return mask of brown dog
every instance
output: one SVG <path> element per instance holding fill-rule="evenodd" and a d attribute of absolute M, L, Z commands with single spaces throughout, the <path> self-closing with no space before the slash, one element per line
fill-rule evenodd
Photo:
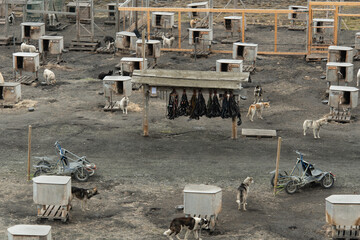
<path fill-rule="evenodd" d="M 72 199 L 75 198 L 79 199 L 81 202 L 81 208 L 84 212 L 84 206 L 86 209 L 87 201 L 87 200 L 96 195 L 99 194 L 96 187 L 91 189 L 87 189 L 75 187 L 72 187 L 71 192 L 72 190 Z"/>

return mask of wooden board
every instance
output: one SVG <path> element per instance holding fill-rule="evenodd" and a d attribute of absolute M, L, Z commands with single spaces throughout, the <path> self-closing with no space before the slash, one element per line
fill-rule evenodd
<path fill-rule="evenodd" d="M 69 219 L 69 210 L 68 212 L 69 206 L 48 205 L 45 205 L 45 207 L 40 209 L 40 211 L 37 216 L 38 218 L 42 219 L 57 220 L 61 220 L 65 222 Z"/>
<path fill-rule="evenodd" d="M 100 47 L 96 49 L 96 53 L 111 54 L 113 54 L 115 51 L 113 47 L 109 48 L 109 49 L 106 47 Z"/>
<path fill-rule="evenodd" d="M 260 129 L 244 129 L 243 127 L 242 132 L 242 136 L 247 137 L 259 137 L 257 138 L 266 137 L 276 137 L 277 135 L 276 130 Z"/>
<path fill-rule="evenodd" d="M 341 122 L 349 123 L 351 118 L 351 114 L 347 113 L 343 113 L 341 112 L 338 114 L 336 113 L 332 115 L 328 116 L 328 121 L 332 121 Z"/>
<path fill-rule="evenodd" d="M 308 62 L 321 61 L 323 59 L 327 59 L 327 55 L 325 54 L 308 54 L 310 55 L 306 55 L 306 61 Z"/>
<path fill-rule="evenodd" d="M 35 78 L 31 76 L 28 76 L 25 75 L 21 76 L 17 78 L 16 78 L 15 82 L 20 82 L 22 84 L 29 85 L 35 81 Z"/>
<path fill-rule="evenodd" d="M 196 55 L 197 59 L 199 57 L 206 57 L 206 58 L 212 53 L 209 51 L 198 50 L 196 51 Z M 195 53 L 193 51 L 191 54 L 191 57 L 195 57 Z"/>
<path fill-rule="evenodd" d="M 255 66 L 249 65 L 243 65 L 243 72 L 250 72 L 250 73 L 255 71 Z"/>
<path fill-rule="evenodd" d="M 71 42 L 69 50 L 74 51 L 96 51 L 99 45 L 99 42 L 96 40 L 95 40 L 92 42 L 91 42 L 84 40 L 80 40 L 78 41 L 75 39 Z"/>

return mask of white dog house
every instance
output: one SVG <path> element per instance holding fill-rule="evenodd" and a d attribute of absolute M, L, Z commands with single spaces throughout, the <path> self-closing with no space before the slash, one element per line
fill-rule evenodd
<path fill-rule="evenodd" d="M 13 70 L 15 73 L 19 72 L 21 77 L 23 72 L 28 72 L 35 73 L 37 79 L 38 75 L 38 72 L 40 68 L 39 53 L 38 53 L 18 52 L 17 53 L 13 53 Z"/>
<path fill-rule="evenodd" d="M 79 1 L 79 9 L 80 7 L 79 13 L 80 17 L 80 21 L 89 21 L 91 18 L 91 6 L 90 2 L 88 2 L 82 1 L 84 2 Z M 69 2 L 66 6 L 66 11 L 72 13 L 76 13 L 76 9 L 77 3 L 75 2 Z M 67 15 L 67 18 L 74 21 L 76 20 L 76 15 Z"/>
<path fill-rule="evenodd" d="M 155 59 L 160 57 L 161 51 L 160 52 L 161 46 L 161 42 L 158 40 L 146 40 L 145 43 L 145 57 L 155 58 Z M 136 53 L 137 57 L 143 57 L 142 50 L 142 41 L 141 39 L 136 41 Z"/>
<path fill-rule="evenodd" d="M 5 104 L 14 104 L 20 101 L 21 99 L 21 85 L 20 83 L 8 82 L 3 82 L 5 83 L 0 83 L 0 105 Z"/>
<path fill-rule="evenodd" d="M 313 43 L 331 43 L 334 30 L 334 19 L 328 19 L 314 18 L 313 21 Z"/>
<path fill-rule="evenodd" d="M 116 95 L 120 95 L 131 96 L 132 90 L 131 77 L 127 76 L 107 76 L 103 79 L 104 93 L 105 97 L 109 98 L 112 94 Z"/>
<path fill-rule="evenodd" d="M 226 16 L 228 17 L 224 17 L 224 25 L 227 32 L 231 32 L 233 33 L 237 32 L 240 33 L 242 29 L 242 17 L 240 16 Z M 246 30 L 246 17 L 244 21 L 245 28 Z"/>
<path fill-rule="evenodd" d="M 23 22 L 25 23 L 21 23 L 21 26 L 22 40 L 30 40 L 30 39 L 34 40 L 38 40 L 41 36 L 45 35 L 45 25 L 44 23 L 32 22 Z"/>
<path fill-rule="evenodd" d="M 145 63 L 143 58 L 127 57 L 123 57 L 120 61 L 121 75 L 126 76 L 132 76 L 133 71 L 136 70 L 143 70 L 147 69 L 147 64 L 148 66 L 147 59 L 145 59 Z"/>
<path fill-rule="evenodd" d="M 71 190 L 71 177 L 67 176 L 39 176 L 34 178 L 33 179 L 33 199 L 35 204 L 37 204 L 38 214 L 37 213 L 38 218 L 43 218 L 60 219 L 64 221 L 68 220 L 68 211 L 70 210 Z"/>
<path fill-rule="evenodd" d="M 198 44 L 201 46 L 210 46 L 213 39 L 213 33 L 212 29 L 198 28 L 190 28 L 189 31 L 189 44 L 191 45 Z"/>
<path fill-rule="evenodd" d="M 249 43 L 245 43 L 237 42 L 238 43 L 233 43 L 233 59 L 237 59 L 245 61 L 244 62 L 244 64 L 249 64 L 254 65 L 256 61 L 257 54 L 258 48 L 258 44 Z"/>
<path fill-rule="evenodd" d="M 115 46 L 117 49 L 126 50 L 136 50 L 136 41 L 138 40 L 135 33 L 131 32 L 123 31 L 116 33 Z"/>
<path fill-rule="evenodd" d="M 208 16 L 210 14 L 207 12 L 200 12 L 196 11 L 196 9 L 201 8 L 209 8 L 209 6 L 208 2 L 197 2 L 199 3 L 195 3 L 187 4 L 187 8 L 191 8 L 195 10 L 193 12 L 189 12 L 189 17 L 192 18 L 196 18 L 201 19 Z"/>
<path fill-rule="evenodd" d="M 46 53 L 54 55 L 61 55 L 64 48 L 64 43 L 63 36 L 41 36 L 39 40 L 39 52 L 42 53 Z"/>
<path fill-rule="evenodd" d="M 332 84 L 336 84 L 341 82 L 345 82 L 346 85 L 349 82 L 353 81 L 353 71 L 354 66 L 352 63 L 330 62 L 328 64 L 327 62 L 326 77 L 327 81 L 332 82 Z"/>
<path fill-rule="evenodd" d="M 220 60 L 216 60 L 216 72 L 242 72 L 243 68 L 243 60 L 227 59 L 218 59 Z"/>
<path fill-rule="evenodd" d="M 152 27 L 156 28 L 171 29 L 174 24 L 174 13 L 168 12 L 152 12 L 151 23 Z"/>
<path fill-rule="evenodd" d="M 349 47 L 341 46 L 329 46 L 328 51 L 328 62 L 340 62 L 353 63 L 353 48 Z"/>
<path fill-rule="evenodd" d="M 357 107 L 358 103 L 358 93 L 359 89 L 354 87 L 342 86 L 330 86 L 329 93 L 329 106 L 332 107 L 336 109 L 340 108 L 341 109 L 352 109 Z"/>
<path fill-rule="evenodd" d="M 47 225 L 14 225 L 16 226 L 9 227 L 7 230 L 8 236 L 8 240 L 50 240 L 52 239 L 51 232 L 51 226 Z"/>
<path fill-rule="evenodd" d="M 307 15 L 305 14 L 308 10 L 308 7 L 304 6 L 297 6 L 291 5 L 287 8 L 290 10 L 296 11 L 294 12 L 296 13 L 289 13 L 288 15 L 288 19 L 292 21 L 305 21 Z M 296 12 L 300 12 L 301 13 L 298 13 Z"/>
<path fill-rule="evenodd" d="M 216 186 L 200 184 L 201 185 L 195 184 L 190 184 L 186 185 L 183 191 L 184 193 L 184 211 L 185 215 L 190 216 L 194 216 L 207 217 L 211 224 L 210 227 L 214 229 L 216 219 L 218 215 L 222 209 L 222 189 Z"/>

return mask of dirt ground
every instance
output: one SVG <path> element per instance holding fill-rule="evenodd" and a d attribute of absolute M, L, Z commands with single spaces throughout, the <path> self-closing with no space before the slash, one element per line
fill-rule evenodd
<path fill-rule="evenodd" d="M 102 82 L 96 78 L 99 72 L 113 69 L 123 55 L 107 55 L 84 52 L 67 52 L 62 55 L 66 64 L 46 66 L 55 72 L 58 81 L 55 86 L 42 86 L 44 65 L 40 71 L 39 81 L 33 85 L 22 85 L 23 107 L 0 109 L 0 158 L 2 165 L 0 171 L 0 239 L 6 239 L 6 228 L 18 224 L 51 224 L 53 239 L 99 240 L 104 239 L 167 239 L 162 235 L 174 217 L 184 215 L 174 207 L 183 204 L 183 190 L 185 185 L 190 183 L 215 185 L 222 188 L 222 209 L 214 232 L 202 231 L 203 239 L 213 240 L 218 239 L 328 239 L 325 217 L 325 198 L 333 194 L 357 194 L 359 190 L 357 163 L 360 153 L 360 145 L 358 140 L 360 135 L 359 108 L 353 110 L 353 118 L 349 124 L 331 123 L 321 129 L 321 139 L 314 139 L 311 133 L 304 137 L 302 133 L 302 124 L 305 119 L 318 119 L 329 112 L 329 107 L 320 102 L 325 99 L 326 80 L 321 78 L 325 73 L 325 62 L 306 62 L 304 57 L 276 56 L 259 55 L 256 64 L 256 71 L 251 76 L 252 82 L 244 84 L 247 99 L 240 102 L 243 123 L 238 129 L 239 139 L 231 140 L 231 120 L 218 118 L 193 120 L 183 117 L 173 120 L 166 119 L 166 101 L 159 98 L 150 98 L 149 137 L 142 137 L 142 111 L 130 111 L 127 116 L 119 112 L 105 112 L 101 109 L 105 103 Z M 28 125 L 32 125 L 32 165 L 37 162 L 36 156 L 55 156 L 54 141 L 60 141 L 63 147 L 79 155 L 84 155 L 98 166 L 97 173 L 84 184 L 72 179 L 72 185 L 87 188 L 96 186 L 100 193 L 89 201 L 87 211 L 81 211 L 79 202 L 74 202 L 70 221 L 65 224 L 59 221 L 36 221 L 37 208 L 33 201 L 32 181 L 26 182 Z M 326 190 L 318 186 L 304 187 L 292 196 L 282 191 L 274 197 L 270 183 L 270 173 L 275 167 L 277 139 L 265 138 L 241 138 L 241 128 L 275 129 L 282 138 L 280 169 L 290 170 L 296 160 L 295 149 L 303 152 L 307 160 L 324 170 L 332 171 L 337 178 L 334 188 Z M 209 70 L 214 68 L 216 59 L 231 58 L 231 54 L 213 54 L 208 57 L 195 60 L 185 53 L 163 53 L 157 64 L 158 69 Z M 264 120 L 256 119 L 252 123 L 246 117 L 247 109 L 253 101 L 253 87 L 260 83 L 265 91 L 263 100 L 271 102 L 271 107 L 263 112 Z M 250 24 L 246 41 L 259 43 L 259 51 L 264 51 L 274 34 L 272 27 Z M 256 182 L 249 188 L 248 211 L 238 211 L 236 203 L 236 189 L 247 176 L 252 176 Z M 13 46 L 0 46 L 0 69 L 6 81 L 12 80 L 12 60 Z M 279 32 L 284 49 L 304 45 L 304 32 L 294 32 L 279 27 Z M 221 25 L 216 25 L 215 39 L 217 48 L 231 50 L 233 46 L 219 44 L 224 37 Z M 340 40 L 343 44 L 352 45 L 355 33 L 351 31 L 343 31 Z M 74 35 L 75 27 L 70 27 L 57 35 L 65 35 L 65 49 Z M 130 101 L 142 108 L 142 91 L 133 91 Z M 113 31 L 113 27 L 100 25 L 108 32 Z M 354 70 L 359 69 L 359 62 L 354 62 Z M 34 105 L 34 112 L 27 111 L 30 105 Z M 186 24 L 182 28 L 186 35 Z M 17 44 L 15 52 L 21 48 Z M 11 29 L 16 32 L 16 25 Z"/>

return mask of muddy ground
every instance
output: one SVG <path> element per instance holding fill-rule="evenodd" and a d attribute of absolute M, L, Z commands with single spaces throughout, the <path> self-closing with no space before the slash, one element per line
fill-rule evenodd
<path fill-rule="evenodd" d="M 22 99 L 34 101 L 12 109 L 0 109 L 0 158 L 2 166 L 0 170 L 0 238 L 6 239 L 6 228 L 16 224 L 47 224 L 52 226 L 53 239 L 167 239 L 162 235 L 174 217 L 184 215 L 174 207 L 183 203 L 182 189 L 187 183 L 210 184 L 221 187 L 223 191 L 222 209 L 214 232 L 202 231 L 203 239 L 328 239 L 325 217 L 325 198 L 333 194 L 357 194 L 359 190 L 357 163 L 360 151 L 359 108 L 353 110 L 353 117 L 350 124 L 330 123 L 321 130 L 321 139 L 314 139 L 311 133 L 304 137 L 302 133 L 302 124 L 305 119 L 318 119 L 329 112 L 329 107 L 320 102 L 325 99 L 326 80 L 320 78 L 325 75 L 325 62 L 307 63 L 303 57 L 259 56 L 256 63 L 256 71 L 251 75 L 252 83 L 244 84 L 247 99 L 240 102 L 243 123 L 238 129 L 239 139 L 231 140 L 231 120 L 222 118 L 193 120 L 183 117 L 173 120 L 166 119 L 166 101 L 158 98 L 150 98 L 149 137 L 142 137 L 142 111 L 130 111 L 127 116 L 119 112 L 105 112 L 101 109 L 105 103 L 101 81 L 96 79 L 98 72 L 114 68 L 122 56 L 104 55 L 85 52 L 66 52 L 62 55 L 66 62 L 58 66 L 47 66 L 55 72 L 58 81 L 55 86 L 44 86 L 40 84 L 44 67 L 40 71 L 39 81 L 32 85 L 22 85 Z M 79 155 L 84 155 L 98 166 L 96 174 L 85 184 L 72 179 L 72 185 L 85 188 L 97 186 L 101 194 L 88 201 L 88 210 L 82 213 L 79 202 L 75 202 L 70 221 L 65 224 L 59 221 L 36 221 L 37 210 L 32 198 L 32 182 L 26 182 L 28 125 L 32 125 L 32 164 L 37 162 L 36 156 L 55 156 L 54 141 L 60 141 L 63 147 Z M 283 191 L 274 197 L 270 184 L 270 173 L 275 167 L 277 139 L 241 138 L 241 128 L 275 129 L 283 139 L 280 164 L 281 169 L 290 170 L 296 160 L 295 150 L 303 151 L 305 159 L 325 170 L 332 170 L 337 178 L 334 188 L 326 190 L 318 186 L 304 187 L 292 196 Z M 213 54 L 208 57 L 195 60 L 182 53 L 162 53 L 157 68 L 207 71 L 215 67 L 215 59 L 232 58 L 230 54 Z M 247 108 L 252 102 L 253 87 L 260 83 L 264 87 L 264 100 L 271 100 L 271 108 L 263 112 L 264 120 L 257 119 L 252 123 L 246 118 Z M 261 51 L 266 50 L 266 43 L 274 37 L 271 26 L 249 25 L 247 40 L 258 43 Z M 254 177 L 255 182 L 251 187 L 248 203 L 248 211 L 238 211 L 236 203 L 236 187 L 248 176 Z M 1 46 L 0 51 L 0 69 L 6 80 L 12 80 L 12 58 L 13 46 Z M 279 28 L 285 46 L 296 42 L 304 45 L 303 32 L 291 32 L 284 28 Z M 129 101 L 142 107 L 142 91 L 133 91 Z M 64 35 L 66 49 L 74 33 L 74 27 L 57 34 Z M 352 43 L 354 32 L 344 31 L 341 36 L 342 44 Z M 221 25 L 216 25 L 220 32 L 214 36 L 218 42 L 222 39 Z M 232 46 L 218 43 L 216 48 L 231 50 Z M 34 103 L 35 112 L 29 112 L 27 107 Z M 112 31 L 110 26 L 102 26 L 108 31 Z M 356 71 L 360 62 L 354 62 Z"/>

